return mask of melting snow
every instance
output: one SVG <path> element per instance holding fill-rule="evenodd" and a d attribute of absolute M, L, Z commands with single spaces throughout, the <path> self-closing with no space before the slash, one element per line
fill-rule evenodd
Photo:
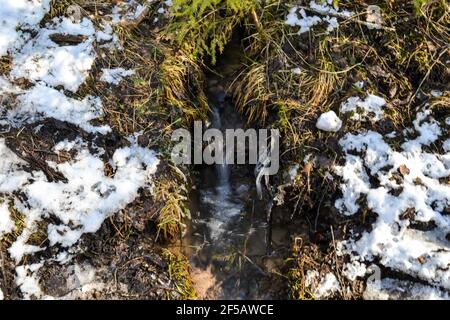
<path fill-rule="evenodd" d="M 0 239 L 3 234 L 9 233 L 14 230 L 14 222 L 11 220 L 8 205 L 5 201 L 4 203 L 0 204 Z"/>
<path fill-rule="evenodd" d="M 40 83 L 31 89 L 18 97 L 19 105 L 17 108 L 8 111 L 8 117 L 12 126 L 19 127 L 24 123 L 32 123 L 41 119 L 51 117 L 62 121 L 66 121 L 77 125 L 89 132 L 97 132 L 105 134 L 111 130 L 108 126 L 93 126 L 89 122 L 103 116 L 102 104 L 99 98 L 90 96 L 86 96 L 83 100 L 79 100 L 67 97 L 63 92 Z"/>
<path fill-rule="evenodd" d="M 13 49 L 20 47 L 29 36 L 28 31 L 32 31 L 36 29 L 36 25 L 41 21 L 44 16 L 50 9 L 50 0 L 2 0 L 0 11 L 0 56 L 4 56 Z"/>
<path fill-rule="evenodd" d="M 326 298 L 332 295 L 337 292 L 341 289 L 340 285 L 338 281 L 333 273 L 327 273 L 323 279 L 320 282 L 316 290 L 315 289 L 314 297 L 318 299 L 321 299 Z"/>
<path fill-rule="evenodd" d="M 321 16 L 313 15 L 308 15 L 306 10 L 297 6 L 291 8 L 286 18 L 286 24 L 293 26 L 300 26 L 299 34 L 307 32 L 314 26 L 324 23 L 327 27 L 327 33 L 331 32 L 339 26 L 339 23 L 336 17 L 343 18 L 349 18 L 354 14 L 349 11 L 341 11 L 338 7 L 333 5 L 333 0 L 327 0 L 322 3 L 318 3 L 315 1 L 310 1 L 309 6 L 310 11 L 318 14 Z"/>
<path fill-rule="evenodd" d="M 151 175 L 155 173 L 158 161 L 153 151 L 141 148 L 134 145 L 116 150 L 111 161 L 111 165 L 115 171 L 114 177 L 105 176 L 104 163 L 97 155 L 91 154 L 85 144 L 80 141 L 76 144 L 67 144 L 67 150 L 76 150 L 79 154 L 71 161 L 59 164 L 53 163 L 47 163 L 67 178 L 68 182 L 49 182 L 41 172 L 33 172 L 31 179 L 17 183 L 14 189 L 19 190 L 26 195 L 26 201 L 22 202 L 17 201 L 15 205 L 21 212 L 27 216 L 26 227 L 22 234 L 9 250 L 12 257 L 18 262 L 22 259 L 23 255 L 39 249 L 33 246 L 26 245 L 30 233 L 34 231 L 36 222 L 45 216 L 54 216 L 62 223 L 58 225 L 50 224 L 48 228 L 48 238 L 51 246 L 59 243 L 66 248 L 76 243 L 82 234 L 96 232 L 108 216 L 122 209 L 137 197 L 139 188 L 150 185 Z M 26 173 L 18 169 L 16 172 L 18 176 L 22 176 Z M 60 146 L 56 146 L 54 151 L 63 150 Z M 14 158 L 10 161 L 14 166 Z"/>
<path fill-rule="evenodd" d="M 435 287 L 432 287 L 408 281 L 387 278 L 381 280 L 368 282 L 366 289 L 364 293 L 364 298 L 368 300 L 385 300 L 389 299 L 398 300 L 402 299 L 413 300 L 450 300 L 450 295 Z"/>
<path fill-rule="evenodd" d="M 370 93 L 364 101 L 358 97 L 352 97 L 348 98 L 346 102 L 342 104 L 340 110 L 342 113 L 353 112 L 351 119 L 356 120 L 366 120 L 370 117 L 371 120 L 376 121 L 383 119 L 383 114 L 382 107 L 386 105 L 386 102 L 384 98 L 371 94 Z"/>
<path fill-rule="evenodd" d="M 352 281 L 356 280 L 359 277 L 364 277 L 367 272 L 367 268 L 365 264 L 358 261 L 353 261 L 350 263 L 345 264 L 343 272 L 343 275 L 347 278 Z"/>
<path fill-rule="evenodd" d="M 39 285 L 39 280 L 37 276 L 37 271 L 42 267 L 42 263 L 38 264 L 34 264 L 26 266 L 18 266 L 16 269 L 16 277 L 15 282 L 20 288 L 22 292 L 25 299 L 30 299 L 34 297 L 39 297 L 43 294 Z"/>
<path fill-rule="evenodd" d="M 39 81 L 43 81 L 52 87 L 61 86 L 75 93 L 85 80 L 91 68 L 95 58 L 95 52 L 93 48 L 93 39 L 91 38 L 76 45 L 65 45 L 61 46 L 51 40 L 50 36 L 56 34 L 69 35 L 94 36 L 95 32 L 92 22 L 85 18 L 78 24 L 73 23 L 72 21 L 66 18 L 59 20 L 56 19 L 45 28 L 41 29 L 36 37 L 27 43 L 19 53 L 15 57 L 11 74 L 12 79 L 22 78 L 26 78 L 34 82 Z"/>
<path fill-rule="evenodd" d="M 432 118 L 429 109 L 418 113 L 417 118 L 414 122 L 414 128 L 418 135 L 414 140 L 406 140 L 399 150 L 395 150 L 385 142 L 383 136 L 376 132 L 370 131 L 358 134 L 348 134 L 339 142 L 345 153 L 345 164 L 336 168 L 336 173 L 342 177 L 341 189 L 343 197 L 336 201 L 336 206 L 343 215 L 355 215 L 361 207 L 361 199 L 365 199 L 365 206 L 377 215 L 371 231 L 367 231 L 358 236 L 343 243 L 344 251 L 362 261 L 370 262 L 379 258 L 379 263 L 392 269 L 400 271 L 427 282 L 431 285 L 436 285 L 450 290 L 450 247 L 446 237 L 450 231 L 450 217 L 443 212 L 450 207 L 450 186 L 440 179 L 447 179 L 450 175 L 450 153 L 431 153 L 422 149 L 429 146 L 439 138 L 442 132 L 436 120 Z M 418 223 L 430 225 L 430 231 L 422 231 L 412 226 Z M 353 270 L 352 274 L 361 274 Z M 378 181 L 374 186 L 373 181 Z"/>
<path fill-rule="evenodd" d="M 122 68 L 116 68 L 114 69 L 103 69 L 101 79 L 99 80 L 109 83 L 116 85 L 117 85 L 126 77 L 131 76 L 135 74 L 135 70 L 126 70 Z"/>

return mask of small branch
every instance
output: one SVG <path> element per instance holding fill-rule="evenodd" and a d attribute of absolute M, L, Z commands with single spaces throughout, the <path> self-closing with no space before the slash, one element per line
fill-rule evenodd
<path fill-rule="evenodd" d="M 57 34 L 51 34 L 49 37 L 52 41 L 58 44 L 68 43 L 71 44 L 78 44 L 86 40 L 86 37 L 81 35 L 68 35 L 56 33 Z"/>
<path fill-rule="evenodd" d="M 251 10 L 252 18 L 255 24 L 258 31 L 261 31 L 262 29 L 262 27 L 256 12 L 254 9 Z"/>

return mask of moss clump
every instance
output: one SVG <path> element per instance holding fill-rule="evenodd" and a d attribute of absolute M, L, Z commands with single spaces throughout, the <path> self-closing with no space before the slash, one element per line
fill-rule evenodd
<path fill-rule="evenodd" d="M 197 294 L 193 286 L 193 282 L 190 273 L 190 266 L 189 262 L 183 255 L 179 254 L 175 254 L 168 250 L 163 250 L 163 256 L 167 263 L 169 277 L 175 284 L 177 290 L 176 293 L 168 291 L 167 296 L 168 299 L 172 299 L 193 300 L 197 299 Z"/>
<path fill-rule="evenodd" d="M 423 6 L 429 1 L 427 0 L 414 0 L 412 1 L 414 6 L 414 7 L 416 11 L 416 14 L 420 14 L 422 6 Z"/>

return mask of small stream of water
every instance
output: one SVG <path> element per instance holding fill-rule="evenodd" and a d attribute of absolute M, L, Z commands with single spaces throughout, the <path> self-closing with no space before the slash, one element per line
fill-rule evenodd
<path fill-rule="evenodd" d="M 249 166 L 218 165 L 200 167 L 196 177 L 197 190 L 193 191 L 191 195 L 191 203 L 192 221 L 188 240 L 192 265 L 199 271 L 203 270 L 211 274 L 211 281 L 215 282 L 208 293 L 211 297 L 227 299 L 249 299 L 270 298 L 260 294 L 263 290 L 261 281 L 268 274 L 259 266 L 266 253 L 266 237 L 267 227 L 265 211 L 263 203 L 257 200 L 253 168 Z M 231 103 L 226 99 L 222 101 L 210 101 L 213 112 L 211 127 L 221 130 L 242 126 Z"/>
<path fill-rule="evenodd" d="M 196 168 L 195 181 L 196 189 L 191 192 L 190 199 L 192 218 L 188 234 L 185 238 L 185 254 L 190 258 L 193 269 L 193 277 L 201 298 L 220 299 L 269 299 L 276 298 L 274 286 L 266 267 L 273 257 L 267 255 L 267 239 L 268 225 L 266 221 L 266 203 L 259 201 L 256 193 L 254 167 L 250 165 L 225 165 L 200 166 Z M 240 44 L 240 39 L 234 39 L 231 43 L 215 68 L 216 72 L 207 75 L 207 89 L 211 111 L 210 128 L 220 129 L 223 133 L 226 129 L 244 128 L 244 124 L 225 88 L 231 83 L 240 67 L 242 50 Z"/>

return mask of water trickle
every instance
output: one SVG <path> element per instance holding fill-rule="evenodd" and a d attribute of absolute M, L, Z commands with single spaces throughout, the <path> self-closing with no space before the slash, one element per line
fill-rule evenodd
<path fill-rule="evenodd" d="M 277 255 L 267 255 L 267 243 L 268 225 L 266 220 L 267 204 L 258 199 L 253 165 L 229 165 L 225 160 L 223 164 L 207 165 L 196 167 L 195 183 L 197 188 L 192 191 L 190 196 L 192 220 L 185 241 L 185 254 L 190 257 L 193 272 L 194 282 L 198 279 L 199 292 L 203 292 L 201 298 L 244 299 L 265 299 L 276 298 L 281 290 L 274 285 L 271 274 L 267 271 L 266 264 L 275 258 L 281 260 Z M 224 134 L 226 129 L 245 128 L 244 124 L 225 88 L 232 82 L 240 68 L 242 59 L 240 41 L 233 41 L 214 70 L 220 70 L 220 75 L 214 72 L 207 75 L 207 89 L 211 111 L 209 128 L 219 129 Z M 224 159 L 227 151 L 223 150 Z"/>

